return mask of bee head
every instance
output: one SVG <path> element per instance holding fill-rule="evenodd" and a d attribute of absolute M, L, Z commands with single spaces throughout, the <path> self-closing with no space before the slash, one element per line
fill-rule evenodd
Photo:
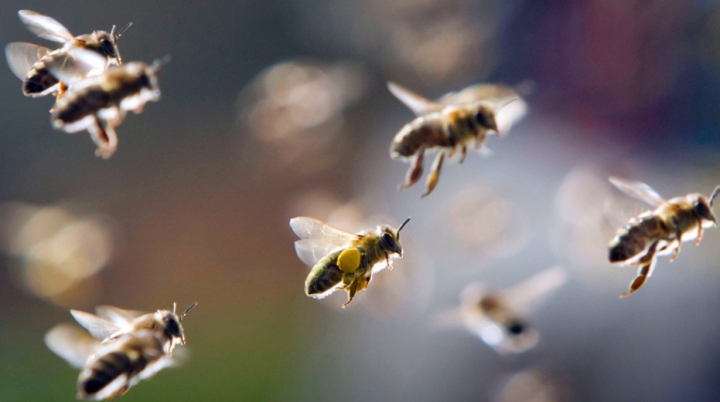
<path fill-rule="evenodd" d="M 473 117 L 475 121 L 478 125 L 480 127 L 498 132 L 498 128 L 495 116 L 496 116 L 495 110 L 486 103 L 481 101 L 475 109 L 473 113 Z"/>
<path fill-rule="evenodd" d="M 116 26 L 113 26 L 110 33 L 103 31 L 95 31 L 94 34 L 98 44 L 98 52 L 110 60 L 112 64 L 116 64 L 119 65 L 123 63 L 117 45 L 117 41 L 122 35 L 133 23 L 129 23 L 118 31 L 117 30 Z"/>
<path fill-rule="evenodd" d="M 405 225 L 409 222 L 410 218 L 407 218 L 400 226 L 397 230 L 387 227 L 383 228 L 382 233 L 380 239 L 380 247 L 384 250 L 389 252 L 396 253 L 402 257 L 402 247 L 399 241 L 400 232 Z"/>
<path fill-rule="evenodd" d="M 173 304 L 173 311 L 164 311 L 160 312 L 162 321 L 164 325 L 164 335 L 169 339 L 173 340 L 173 343 L 178 342 L 183 345 L 185 345 L 185 338 L 183 328 L 181 323 L 186 314 L 197 305 L 197 301 L 191 305 L 179 316 L 176 313 L 176 303 Z"/>
<path fill-rule="evenodd" d="M 698 196 L 696 201 L 694 205 L 693 211 L 694 215 L 700 219 L 711 221 L 717 226 L 717 221 L 712 211 L 713 202 L 716 197 L 720 194 L 720 186 L 715 188 L 715 189 L 709 199 L 709 201 L 702 196 Z"/>

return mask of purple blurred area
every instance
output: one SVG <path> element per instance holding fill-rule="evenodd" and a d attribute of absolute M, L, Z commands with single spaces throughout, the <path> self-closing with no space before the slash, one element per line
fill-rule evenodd
<path fill-rule="evenodd" d="M 0 68 L 0 327 L 0 401 L 72 400 L 77 372 L 46 348 L 42 337 L 54 324 L 71 320 L 70 307 L 88 311 L 101 304 L 146 311 L 200 302 L 185 321 L 188 361 L 136 386 L 121 400 L 251 400 L 324 401 L 399 400 L 546 401 L 718 401 L 720 279 L 718 231 L 709 228 L 701 245 L 685 243 L 676 262 L 661 256 L 653 278 L 636 295 L 619 301 L 636 269 L 606 263 L 607 244 L 618 228 L 647 207 L 623 196 L 606 181 L 609 174 L 646 182 L 667 198 L 692 192 L 709 194 L 720 179 L 720 2 L 587 0 L 579 1 L 364 0 L 355 2 L 328 1 L 101 2 L 84 1 L 4 1 L 0 15 L 0 41 L 53 45 L 31 34 L 17 18 L 17 9 L 30 9 L 55 18 L 75 34 L 134 23 L 118 42 L 124 61 L 172 58 L 158 74 L 163 99 L 118 126 L 119 150 L 108 162 L 95 157 L 89 135 L 55 132 L 48 121 L 52 100 L 26 98 L 9 68 Z M 388 148 L 395 133 L 415 116 L 385 89 L 390 79 L 433 99 L 476 83 L 532 84 L 534 91 L 525 98 L 530 112 L 504 138 L 489 137 L 490 158 L 470 153 L 464 163 L 447 162 L 435 193 L 421 200 L 423 182 L 399 192 L 408 164 L 389 159 Z M 308 269 L 295 255 L 288 219 L 305 214 L 354 232 L 380 224 L 397 225 L 409 216 L 413 219 L 403 231 L 404 258 L 374 277 L 372 284 L 343 311 L 344 293 L 316 301 L 302 294 Z M 527 314 L 540 335 L 537 347 L 517 356 L 500 356 L 461 326 L 434 326 L 435 316 L 459 307 L 461 290 L 472 281 L 502 290 L 555 265 L 563 265 L 569 276 L 567 283 Z"/>

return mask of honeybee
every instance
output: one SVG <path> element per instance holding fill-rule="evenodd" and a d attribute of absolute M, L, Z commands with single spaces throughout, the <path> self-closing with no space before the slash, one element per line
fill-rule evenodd
<path fill-rule="evenodd" d="M 394 137 L 390 151 L 391 158 L 395 159 L 412 160 L 412 166 L 401 189 L 408 188 L 418 181 L 422 175 L 425 151 L 439 149 L 426 182 L 426 191 L 422 196 L 428 196 L 436 187 L 445 156 L 452 157 L 459 149 L 461 153 L 460 163 L 464 162 L 468 147 L 474 145 L 476 149 L 481 150 L 489 132 L 499 136 L 510 128 L 512 124 L 524 115 L 526 106 L 515 91 L 508 87 L 496 85 L 478 85 L 469 87 L 457 93 L 450 93 L 435 101 L 429 100 L 391 81 L 388 85 L 390 92 L 413 111 L 418 117 L 403 127 Z M 511 104 L 517 104 L 500 119 L 498 114 Z"/>
<path fill-rule="evenodd" d="M 305 217 L 298 217 L 290 220 L 290 227 L 301 240 L 295 241 L 295 249 L 300 260 L 312 268 L 305 282 L 305 293 L 312 298 L 324 298 L 339 288 L 348 292 L 348 299 L 343 308 L 349 305 L 357 292 L 367 288 L 372 278 L 372 274 L 385 268 L 392 269 L 392 260 L 395 256 L 402 257 L 402 248 L 399 238 L 400 232 L 410 219 L 406 219 L 396 230 L 386 225 L 379 226 L 374 230 L 366 230 L 354 235 L 313 218 Z"/>
<path fill-rule="evenodd" d="M 461 300 L 459 309 L 439 314 L 434 323 L 443 326 L 460 324 L 464 326 L 471 332 L 477 336 L 486 344 L 501 354 L 515 354 L 524 352 L 532 348 L 538 343 L 539 337 L 537 330 L 533 328 L 526 314 L 566 281 L 566 273 L 562 268 L 554 267 L 541 272 L 510 288 L 498 291 L 489 291 L 484 285 L 477 283 L 467 285 L 461 294 Z"/>
<path fill-rule="evenodd" d="M 105 63 L 96 73 L 101 71 L 112 65 L 120 65 L 122 61 L 117 45 L 117 41 L 126 29 L 133 24 L 129 23 L 118 31 L 114 25 L 110 32 L 99 31 L 74 37 L 65 27 L 53 18 L 28 10 L 20 10 L 18 13 L 21 20 L 31 31 L 41 38 L 64 44 L 61 48 L 54 50 L 30 43 L 18 42 L 11 43 L 6 46 L 6 57 L 9 65 L 14 74 L 23 80 L 23 91 L 26 96 L 38 97 L 53 93 L 61 94 L 67 87 L 68 83 L 53 74 L 47 67 L 48 62 L 59 64 L 70 62 L 70 49 L 84 49 L 92 52 L 102 57 Z"/>
<path fill-rule="evenodd" d="M 71 309 L 71 313 L 77 322 L 85 328 L 94 337 L 102 340 L 102 344 L 114 341 L 122 335 L 146 329 L 157 332 L 163 340 L 163 348 L 165 353 L 171 355 L 176 344 L 185 345 L 185 337 L 182 322 L 187 313 L 197 305 L 196 301 L 188 307 L 181 315 L 176 314 L 176 304 L 173 302 L 173 310 L 158 310 L 154 313 L 146 313 L 130 310 L 126 310 L 111 306 L 99 306 L 95 309 L 98 315 Z"/>
<path fill-rule="evenodd" d="M 653 273 L 657 256 L 672 254 L 669 261 L 674 261 L 679 253 L 682 242 L 695 239 L 697 245 L 702 240 L 703 229 L 713 226 L 717 227 L 717 221 L 712 211 L 713 200 L 720 192 L 720 186 L 716 187 L 709 199 L 697 192 L 665 200 L 647 184 L 610 177 L 609 181 L 623 193 L 652 205 L 656 209 L 647 211 L 630 220 L 626 227 L 619 229 L 609 245 L 609 262 L 624 265 L 635 265 L 639 266 L 636 278 L 630 283 L 629 290 L 619 297 L 626 297 L 638 290 Z"/>
<path fill-rule="evenodd" d="M 173 358 L 165 352 L 165 338 L 157 330 L 141 329 L 119 335 L 110 342 L 102 342 L 73 326 L 65 324 L 59 324 L 47 333 L 45 337 L 46 345 L 54 352 L 63 358 L 75 368 L 81 369 L 77 383 L 77 395 L 78 399 L 100 400 L 119 397 L 141 380 L 150 378 L 159 371 L 175 364 Z"/>
<path fill-rule="evenodd" d="M 134 62 L 112 67 L 100 74 L 88 76 L 76 82 L 76 76 L 84 76 L 88 71 L 96 69 L 104 63 L 104 59 L 91 51 L 73 49 L 68 52 L 79 62 L 69 64 L 65 63 L 58 63 L 54 60 L 46 62 L 47 68 L 62 80 L 74 83 L 57 102 L 51 112 L 52 125 L 56 129 L 71 133 L 87 130 L 97 146 L 96 155 L 106 159 L 115 153 L 118 141 L 115 129 L 124 119 L 128 111 L 139 114 L 148 101 L 159 101 L 160 95 L 156 74 L 163 62 L 157 61 L 151 66 L 141 62 Z"/>

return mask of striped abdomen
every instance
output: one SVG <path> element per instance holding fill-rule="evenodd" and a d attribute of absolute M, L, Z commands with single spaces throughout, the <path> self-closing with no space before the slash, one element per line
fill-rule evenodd
<path fill-rule="evenodd" d="M 391 149 L 391 154 L 393 158 L 413 156 L 423 145 L 427 148 L 440 147 L 454 147 L 459 144 L 463 144 L 483 133 L 486 129 L 480 127 L 470 109 L 449 107 L 444 110 L 419 117 L 404 126 L 394 139 Z"/>
<path fill-rule="evenodd" d="M 628 226 L 620 229 L 610 244 L 609 253 L 609 261 L 612 263 L 626 261 L 636 256 L 646 250 L 654 241 L 658 240 L 667 239 L 668 228 L 664 222 L 656 216 L 649 213 L 646 215 L 642 215 L 637 219 L 631 220 Z"/>
<path fill-rule="evenodd" d="M 163 357 L 164 353 L 162 340 L 155 332 L 143 330 L 139 332 L 127 334 L 101 347 L 93 358 L 88 362 L 78 378 L 78 396 L 84 398 L 94 398 L 103 399 L 108 397 L 121 395 L 134 383 L 143 371 Z"/>
<path fill-rule="evenodd" d="M 342 250 L 338 250 L 329 254 L 318 262 L 312 269 L 306 280 L 305 287 L 305 291 L 308 296 L 319 296 L 331 290 L 342 281 L 343 273 L 337 265 L 337 259 Z"/>
<path fill-rule="evenodd" d="M 26 96 L 34 97 L 46 95 L 56 89 L 52 88 L 59 83 L 59 80 L 47 69 L 46 62 L 51 60 L 58 54 L 58 50 L 49 53 L 36 62 L 26 75 L 23 84 L 23 91 Z"/>

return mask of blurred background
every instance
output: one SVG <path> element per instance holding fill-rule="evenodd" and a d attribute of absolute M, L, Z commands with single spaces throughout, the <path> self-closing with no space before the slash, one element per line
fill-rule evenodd
<path fill-rule="evenodd" d="M 551 1 L 394 0 L 330 1 L 8 1 L 0 14 L 0 43 L 22 41 L 54 46 L 28 32 L 16 15 L 18 9 L 31 9 L 59 20 L 75 35 L 134 22 L 119 43 L 124 60 L 150 61 L 170 54 L 173 60 L 158 73 L 163 98 L 118 126 L 119 150 L 108 162 L 95 157 L 89 135 L 54 132 L 49 123 L 50 98 L 24 98 L 20 82 L 5 65 L 0 76 L 0 401 L 73 401 L 77 372 L 45 347 L 42 337 L 54 324 L 71 320 L 69 308 L 91 311 L 100 303 L 147 311 L 200 302 L 184 321 L 188 355 L 181 367 L 169 369 L 134 387 L 122 401 L 384 401 L 398 400 L 549 401 L 720 400 L 719 231 L 709 229 L 700 247 L 687 242 L 674 264 L 661 257 L 654 276 L 639 293 L 619 301 L 636 270 L 606 263 L 607 244 L 618 227 L 647 207 L 614 191 L 607 181 L 608 174 L 646 182 L 667 198 L 692 192 L 710 193 L 720 179 L 720 2 L 597 0 Z M 433 98 L 478 82 L 533 83 L 528 115 L 503 138 L 489 137 L 490 158 L 471 153 L 462 165 L 447 162 L 435 193 L 421 200 L 424 183 L 398 192 L 409 164 L 389 159 L 390 140 L 414 115 L 386 90 L 388 79 Z M 352 232 L 413 217 L 403 232 L 404 258 L 374 277 L 373 284 L 343 311 L 344 291 L 320 301 L 305 297 L 302 286 L 309 270 L 295 255 L 288 219 L 301 215 L 313 216 Z M 518 356 L 501 356 L 461 326 L 437 326 L 433 317 L 458 307 L 462 290 L 475 281 L 497 289 L 508 288 L 553 265 L 564 265 L 569 280 L 528 315 L 541 336 L 536 347 Z"/>

